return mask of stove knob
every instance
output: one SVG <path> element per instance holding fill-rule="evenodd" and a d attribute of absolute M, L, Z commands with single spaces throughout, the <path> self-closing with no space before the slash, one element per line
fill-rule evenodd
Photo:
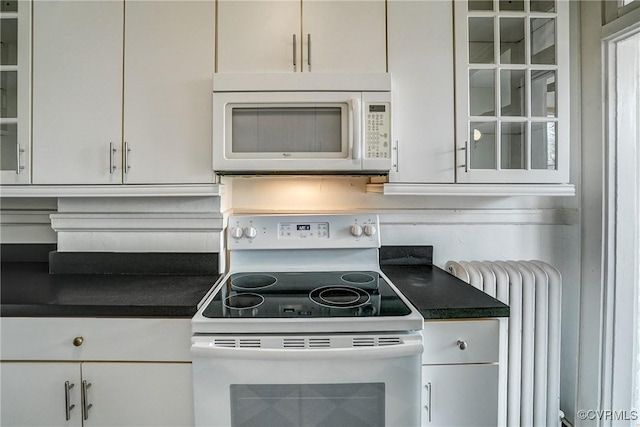
<path fill-rule="evenodd" d="M 235 227 L 231 229 L 231 236 L 236 239 L 238 239 L 242 237 L 244 233 L 242 228 L 240 227 Z"/>
<path fill-rule="evenodd" d="M 359 225 L 353 225 L 350 230 L 351 234 L 356 237 L 357 237 L 361 236 L 363 232 L 363 228 Z"/>
<path fill-rule="evenodd" d="M 374 236 L 377 232 L 377 230 L 375 226 L 373 225 L 366 225 L 364 228 L 364 233 L 368 236 Z"/>
<path fill-rule="evenodd" d="M 254 227 L 246 227 L 244 230 L 244 234 L 247 238 L 252 239 L 256 237 L 257 233 L 257 229 Z"/>

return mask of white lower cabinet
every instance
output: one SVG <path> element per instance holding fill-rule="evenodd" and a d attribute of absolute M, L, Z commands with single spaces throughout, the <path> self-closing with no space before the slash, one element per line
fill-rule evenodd
<path fill-rule="evenodd" d="M 190 346 L 190 319 L 169 319 L 23 318 L 1 318 L 0 323 L 1 330 L 0 365 L 0 426 L 189 426 L 194 424 L 192 374 L 189 350 Z"/>
<path fill-rule="evenodd" d="M 506 387 L 505 353 L 506 323 L 496 319 L 484 319 L 480 320 L 462 320 L 430 321 L 425 323 L 424 336 L 424 348 L 422 374 L 422 426 L 437 427 L 476 427 L 504 425 L 506 417 L 506 407 L 505 403 Z"/>
<path fill-rule="evenodd" d="M 191 363 L 112 363 L 88 362 L 78 363 L 56 362 L 1 362 L 2 394 L 0 424 L 8 426 L 182 426 L 193 425 Z"/>

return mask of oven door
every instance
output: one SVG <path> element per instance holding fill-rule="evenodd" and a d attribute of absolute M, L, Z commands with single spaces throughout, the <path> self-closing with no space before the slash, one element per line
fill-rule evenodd
<path fill-rule="evenodd" d="M 420 398 L 422 338 L 419 332 L 389 335 L 289 336 L 195 336 L 192 345 L 195 412 L 196 426 L 253 427 L 385 427 L 418 426 L 420 422 Z"/>

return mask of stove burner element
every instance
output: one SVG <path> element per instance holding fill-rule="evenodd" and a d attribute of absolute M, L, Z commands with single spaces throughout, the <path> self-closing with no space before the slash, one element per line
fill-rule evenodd
<path fill-rule="evenodd" d="M 252 293 L 240 293 L 238 294 L 232 295 L 226 298 L 223 303 L 225 307 L 232 309 L 241 310 L 252 309 L 257 307 L 265 301 L 264 297 L 258 294 Z"/>
<path fill-rule="evenodd" d="M 366 284 L 374 282 L 375 278 L 369 274 L 361 273 L 348 273 L 341 276 L 342 280 L 348 283 L 359 284 Z"/>
<path fill-rule="evenodd" d="M 369 302 L 371 296 L 365 291 L 358 288 L 347 286 L 325 286 L 314 289 L 310 292 L 309 296 L 312 301 L 319 305 L 332 308 L 352 308 L 359 307 Z"/>
<path fill-rule="evenodd" d="M 266 288 L 272 286 L 277 282 L 277 278 L 271 275 L 263 274 L 248 274 L 240 276 L 234 277 L 231 280 L 231 284 L 232 288 L 236 289 L 247 290 L 253 290 Z"/>

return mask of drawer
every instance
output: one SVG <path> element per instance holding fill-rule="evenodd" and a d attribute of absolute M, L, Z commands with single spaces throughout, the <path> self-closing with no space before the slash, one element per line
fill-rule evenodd
<path fill-rule="evenodd" d="M 423 333 L 424 352 L 422 360 L 423 364 L 449 364 L 472 363 L 497 363 L 499 358 L 500 328 L 499 321 L 495 319 L 484 319 L 480 320 L 470 320 L 456 321 L 452 320 L 440 321 L 429 321 L 425 322 Z"/>
<path fill-rule="evenodd" d="M 118 361 L 190 361 L 191 331 L 190 319 L 107 318 L 18 318 L 2 317 L 0 321 L 1 335 L 0 360 L 11 360 Z M 82 337 L 82 343 L 78 340 L 74 341 L 78 337 Z"/>

